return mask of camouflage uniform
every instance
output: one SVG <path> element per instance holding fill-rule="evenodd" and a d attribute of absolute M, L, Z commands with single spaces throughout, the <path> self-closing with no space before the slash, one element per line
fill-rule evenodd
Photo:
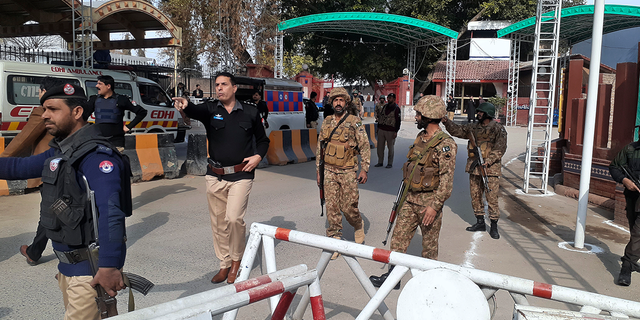
<path fill-rule="evenodd" d="M 507 132 L 501 124 L 493 120 L 489 124 L 485 126 L 480 123 L 473 123 L 461 125 L 457 124 L 452 121 L 447 121 L 443 124 L 451 135 L 468 140 L 470 132 L 474 134 L 483 156 L 487 168 L 488 182 L 491 191 L 485 193 L 489 209 L 489 216 L 491 220 L 499 220 L 498 198 L 499 190 L 499 178 L 501 175 L 501 160 L 506 150 L 507 144 Z M 465 171 L 470 174 L 470 191 L 473 210 L 476 217 L 485 215 L 482 198 L 484 187 L 478 166 L 471 172 L 471 165 L 477 158 L 469 142 L 468 149 L 469 155 L 466 166 Z"/>
<path fill-rule="evenodd" d="M 361 100 L 358 96 L 354 96 L 352 104 L 353 104 L 354 114 L 355 115 L 361 118 L 364 112 L 363 108 L 363 104 Z"/>
<path fill-rule="evenodd" d="M 445 200 L 449 198 L 452 192 L 457 150 L 457 145 L 451 137 L 445 134 L 444 138 L 426 151 L 422 152 L 427 158 L 427 165 L 435 169 L 434 176 L 439 176 L 439 183 L 433 185 L 434 191 L 413 191 L 410 186 L 405 200 L 399 212 L 393 232 L 390 247 L 391 251 L 406 253 L 406 252 L 418 226 L 420 226 L 422 235 L 422 258 L 437 259 L 438 255 L 438 240 L 442 222 L 442 210 Z M 425 147 L 428 142 L 426 138 L 427 133 L 423 130 L 418 135 L 407 157 L 411 159 L 417 146 Z M 437 213 L 434 222 L 425 227 L 422 223 L 427 206 L 433 208 Z M 416 163 L 420 160 L 408 160 L 402 168 L 410 168 L 410 163 Z M 417 181 L 419 174 L 417 169 L 412 180 Z M 439 130 L 434 134 L 434 138 L 443 131 Z M 404 183 L 409 183 L 407 177 Z M 425 180 L 420 180 L 423 184 Z"/>
<path fill-rule="evenodd" d="M 325 166 L 324 189 L 329 227 L 325 234 L 330 237 L 342 237 L 342 217 L 340 213 L 343 212 L 347 220 L 356 230 L 362 228 L 362 218 L 358 209 L 359 195 L 357 183 L 358 153 L 361 159 L 361 169 L 368 173 L 370 162 L 370 148 L 368 136 L 359 118 L 345 112 L 344 117 L 348 117 L 335 132 L 331 140 L 337 143 L 346 145 L 346 152 L 338 151 L 329 144 L 325 150 Z M 329 136 L 338 123 L 335 115 L 330 115 L 323 121 L 316 153 L 316 165 L 319 166 L 321 145 L 322 141 L 329 141 Z M 339 166 L 331 163 L 330 157 L 341 157 L 345 161 L 344 165 Z"/>
<path fill-rule="evenodd" d="M 378 122 L 380 114 L 385 106 L 386 106 L 386 103 L 387 102 L 383 103 L 378 102 L 377 104 L 376 102 L 374 113 L 375 121 Z"/>

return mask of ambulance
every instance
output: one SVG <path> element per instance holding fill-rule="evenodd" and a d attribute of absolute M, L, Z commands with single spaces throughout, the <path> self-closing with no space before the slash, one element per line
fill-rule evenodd
<path fill-rule="evenodd" d="M 108 75 L 113 77 L 115 81 L 114 91 L 119 94 L 127 96 L 133 103 L 141 106 L 148 111 L 147 115 L 132 131 L 136 133 L 171 133 L 176 136 L 178 129 L 178 123 L 182 121 L 180 113 L 173 108 L 170 97 L 166 93 L 158 84 L 148 79 L 136 76 L 135 73 L 96 69 L 89 69 L 67 66 L 7 61 L 0 61 L 0 101 L 1 105 L 0 136 L 16 136 L 27 122 L 29 116 L 34 108 L 39 106 L 39 86 L 44 77 L 49 76 L 67 81 L 83 87 L 88 97 L 97 94 L 97 76 Z M 125 123 L 130 122 L 136 116 L 129 111 L 125 111 Z M 91 122 L 95 119 L 93 114 L 89 120 Z"/>

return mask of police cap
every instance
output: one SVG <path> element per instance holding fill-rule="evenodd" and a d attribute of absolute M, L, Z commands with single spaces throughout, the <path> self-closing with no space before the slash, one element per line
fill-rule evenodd
<path fill-rule="evenodd" d="M 83 88 L 79 86 L 67 83 L 65 84 L 59 85 L 47 90 L 40 100 L 41 106 L 47 99 L 82 99 L 86 100 L 87 97 Z"/>
<path fill-rule="evenodd" d="M 391 93 L 387 95 L 387 98 L 389 98 L 393 97 L 395 100 L 396 96 L 395 93 Z"/>

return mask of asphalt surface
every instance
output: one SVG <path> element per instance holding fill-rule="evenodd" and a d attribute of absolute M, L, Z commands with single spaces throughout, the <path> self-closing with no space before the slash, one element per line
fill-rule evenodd
<path fill-rule="evenodd" d="M 519 194 L 523 164 L 518 155 L 525 150 L 526 128 L 509 128 L 509 148 L 503 160 L 505 178 L 501 180 L 501 219 L 499 225 L 502 238 L 494 241 L 486 232 L 469 233 L 463 229 L 475 221 L 470 204 L 468 177 L 464 172 L 466 141 L 456 139 L 459 147 L 453 193 L 445 205 L 439 250 L 440 261 L 603 294 L 640 302 L 640 277 L 634 273 L 631 287 L 620 287 L 615 284 L 620 264 L 619 259 L 628 240 L 628 231 L 609 223 L 613 213 L 589 207 L 586 243 L 602 248 L 600 255 L 566 250 L 559 247 L 560 242 L 573 240 L 577 201 L 561 196 L 537 197 Z M 128 251 L 125 270 L 145 276 L 157 285 L 147 296 L 136 294 L 136 308 L 142 308 L 223 286 L 209 283 L 219 266 L 214 254 L 204 186 L 204 176 L 182 176 L 172 180 L 161 179 L 133 185 L 134 215 L 127 219 Z M 18 252 L 19 245 L 31 243 L 37 225 L 40 197 L 38 193 L 0 198 L 0 269 L 3 273 L 0 294 L 0 319 L 62 319 L 64 310 L 55 278 L 57 261 L 49 245 L 38 265 L 31 268 Z M 246 217 L 247 229 L 254 222 L 323 235 L 327 226 L 326 218 L 321 217 L 314 161 L 283 166 L 271 166 L 257 171 Z M 388 217 L 401 177 L 400 169 L 407 151 L 418 131 L 412 122 L 403 122 L 396 144 L 394 168 L 370 168 L 368 183 L 360 186 L 360 209 L 364 219 L 367 245 L 382 247 Z M 328 319 L 354 319 L 369 300 L 344 261 L 340 259 L 330 263 L 321 282 L 325 310 Z M 319 250 L 276 240 L 276 258 L 278 269 L 303 263 L 314 269 L 320 254 Z M 500 290 L 490 305 L 495 312 L 493 319 L 511 319 L 514 304 L 507 291 Z M 265 300 L 240 309 L 238 319 L 269 319 L 269 307 Z M 574 310 L 578 307 L 539 298 L 529 298 L 532 305 Z M 382 274 L 387 267 L 377 262 L 358 259 L 367 274 Z M 419 230 L 407 253 L 419 256 L 421 249 Z M 251 274 L 255 277 L 265 271 L 263 257 L 259 254 Z M 391 293 L 385 301 L 395 315 L 399 290 Z M 119 293 L 119 311 L 126 312 L 126 290 Z M 353 228 L 344 220 L 344 237 L 353 242 Z M 177 147 L 180 158 L 187 148 Z M 373 148 L 371 162 L 376 163 L 377 157 Z M 403 285 L 411 278 L 408 273 L 402 280 Z M 305 319 L 312 319 L 309 307 Z M 383 319 L 376 312 L 371 319 Z M 294 301 L 294 306 L 300 297 L 300 290 Z"/>

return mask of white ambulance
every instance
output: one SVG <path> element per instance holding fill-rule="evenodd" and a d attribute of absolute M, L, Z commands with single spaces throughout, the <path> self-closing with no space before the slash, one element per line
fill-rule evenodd
<path fill-rule="evenodd" d="M 1 109 L 0 136 L 14 136 L 24 127 L 33 109 L 39 105 L 39 87 L 43 78 L 47 76 L 66 80 L 82 86 L 85 90 L 88 97 L 97 94 L 97 77 L 101 75 L 108 75 L 113 77 L 115 81 L 115 92 L 122 95 L 128 96 L 131 101 L 145 108 L 148 112 L 146 117 L 134 128 L 132 132 L 157 133 L 171 133 L 175 136 L 178 130 L 178 123 L 181 118 L 180 113 L 172 107 L 171 99 L 158 84 L 146 78 L 138 77 L 133 73 L 96 69 L 89 69 L 66 66 L 8 61 L 0 61 L 0 97 Z M 126 110 L 124 119 L 127 124 L 136 116 Z M 89 122 L 94 119 L 93 114 Z"/>

